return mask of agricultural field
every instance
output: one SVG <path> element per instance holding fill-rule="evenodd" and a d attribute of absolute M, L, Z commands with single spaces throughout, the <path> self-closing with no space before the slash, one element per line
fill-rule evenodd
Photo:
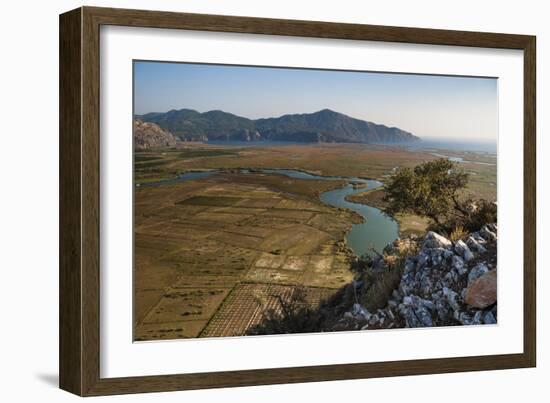
<path fill-rule="evenodd" d="M 432 153 L 409 151 L 403 148 L 354 144 L 313 144 L 260 147 L 221 146 L 197 143 L 181 143 L 175 148 L 136 152 L 134 163 L 134 251 L 134 340 L 151 340 L 244 335 L 248 329 L 258 323 L 268 309 L 278 309 L 275 297 L 289 295 L 296 286 L 305 287 L 308 303 L 314 306 L 353 279 L 348 264 L 354 253 L 346 246 L 345 237 L 353 224 L 363 219 L 354 212 L 325 205 L 319 199 L 320 193 L 346 185 L 346 180 L 307 180 L 253 171 L 262 168 L 280 168 L 300 170 L 320 175 L 371 178 L 383 181 L 397 167 L 412 167 L 422 162 L 439 158 Z M 466 161 L 460 164 L 470 175 L 468 195 L 492 200 L 496 199 L 496 167 L 491 155 L 467 155 L 453 153 Z M 401 234 L 422 232 L 427 223 L 425 219 L 412 216 L 397 216 Z M 380 208 L 383 191 L 375 190 L 350 196 L 348 200 Z M 177 176 L 191 172 L 209 172 L 215 169 L 218 173 L 188 181 L 176 181 Z M 239 169 L 250 170 L 245 175 Z"/>
<path fill-rule="evenodd" d="M 140 187 L 135 191 L 135 292 L 134 319 L 136 340 L 151 340 L 209 336 L 239 336 L 258 321 L 265 310 L 275 306 L 265 292 L 287 291 L 298 285 L 305 286 L 314 305 L 352 279 L 348 261 L 350 252 L 341 242 L 355 218 L 350 212 L 323 206 L 316 195 L 342 183 L 283 178 L 278 175 L 221 173 L 208 178 L 171 185 Z"/>

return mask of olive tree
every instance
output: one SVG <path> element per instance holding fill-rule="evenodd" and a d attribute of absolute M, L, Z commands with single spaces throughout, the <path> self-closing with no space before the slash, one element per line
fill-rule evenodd
<path fill-rule="evenodd" d="M 458 169 L 457 164 L 447 159 L 440 159 L 420 164 L 412 169 L 404 168 L 397 170 L 389 179 L 384 188 L 385 192 L 384 202 L 386 203 L 385 213 L 391 215 L 398 213 L 407 213 L 430 218 L 435 224 L 439 225 L 452 214 L 469 215 L 459 200 L 459 193 L 467 184 L 469 175 Z"/>

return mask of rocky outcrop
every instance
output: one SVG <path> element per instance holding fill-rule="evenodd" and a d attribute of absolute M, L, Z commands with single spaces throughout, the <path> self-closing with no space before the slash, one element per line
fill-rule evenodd
<path fill-rule="evenodd" d="M 424 239 L 424 248 L 430 249 L 439 248 L 449 248 L 452 246 L 452 242 L 446 238 L 430 230 L 426 235 Z"/>
<path fill-rule="evenodd" d="M 361 296 L 367 285 L 360 280 L 354 282 L 356 302 L 335 327 L 335 330 L 352 329 L 376 329 L 385 328 L 493 324 L 497 323 L 497 257 L 496 253 L 497 231 L 497 224 L 487 224 L 479 231 L 468 235 L 464 239 L 453 242 L 440 234 L 429 232 L 422 238 L 410 237 L 398 240 L 386 247 L 384 254 L 372 259 L 369 265 L 370 269 L 380 273 L 386 270 L 402 270 L 401 279 L 383 308 L 369 311 L 361 303 Z M 388 262 L 393 262 L 393 266 L 388 266 Z M 396 260 L 402 265 L 395 265 Z"/>
<path fill-rule="evenodd" d="M 169 132 L 164 130 L 154 123 L 144 122 L 140 120 L 134 120 L 133 129 L 134 147 L 136 151 L 140 151 L 155 148 L 159 148 L 172 147 L 176 145 L 176 138 Z"/>

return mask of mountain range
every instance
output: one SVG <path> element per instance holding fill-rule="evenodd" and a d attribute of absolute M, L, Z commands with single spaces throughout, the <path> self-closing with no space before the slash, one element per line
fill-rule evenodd
<path fill-rule="evenodd" d="M 219 110 L 215 110 L 202 113 L 189 109 L 180 109 L 161 113 L 155 112 L 142 115 L 136 115 L 135 118 L 147 122 L 154 123 L 173 134 L 181 140 L 187 141 L 192 140 L 206 141 L 210 140 L 247 141 L 267 140 L 272 141 L 315 142 L 370 143 L 377 144 L 391 144 L 415 141 L 419 138 L 408 132 L 401 129 L 358 119 L 327 109 L 307 114 L 289 114 L 274 118 L 266 118 L 253 120 Z"/>

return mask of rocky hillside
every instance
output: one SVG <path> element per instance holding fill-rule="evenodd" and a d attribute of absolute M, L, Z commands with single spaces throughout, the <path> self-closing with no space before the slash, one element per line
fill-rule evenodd
<path fill-rule="evenodd" d="M 416 136 L 399 128 L 387 126 L 353 118 L 343 114 L 327 109 L 308 114 L 290 114 L 274 118 L 252 120 L 222 111 L 211 111 L 203 113 L 188 109 L 170 110 L 165 113 L 150 113 L 136 117 L 144 121 L 157 124 L 162 128 L 171 132 L 183 140 L 227 140 L 250 141 L 268 140 L 274 141 L 321 142 L 343 142 L 389 144 L 408 142 L 419 140 Z"/>
<path fill-rule="evenodd" d="M 176 138 L 171 133 L 160 128 L 157 124 L 146 122 L 139 120 L 134 120 L 133 129 L 134 144 L 135 150 L 139 151 L 154 148 L 171 147 L 176 145 Z"/>
<path fill-rule="evenodd" d="M 375 275 L 383 275 L 399 266 L 402 271 L 398 285 L 382 308 L 369 310 L 363 304 L 370 301 L 365 298 L 373 284 L 366 284 L 362 278 L 354 282 L 356 301 L 351 310 L 347 311 L 332 330 L 349 329 L 378 329 L 385 328 L 493 324 L 497 323 L 497 256 L 496 252 L 497 232 L 497 224 L 490 224 L 482 227 L 480 231 L 469 234 L 454 242 L 434 232 L 428 232 L 424 238 L 411 237 L 398 240 L 386 247 L 384 254 L 374 259 L 369 268 Z M 394 265 L 399 259 L 402 265 Z"/>
<path fill-rule="evenodd" d="M 423 237 L 411 236 L 397 240 L 385 248 L 384 253 L 375 258 L 361 259 L 353 263 L 352 267 L 357 273 L 355 280 L 316 308 L 309 308 L 299 288 L 289 298 L 279 300 L 281 309 L 273 309 L 266 313 L 263 321 L 249 330 L 248 334 L 254 335 L 407 328 L 466 325 L 497 324 L 497 224 L 487 224 L 477 232 L 469 233 L 461 232 L 454 242 L 435 232 L 429 232 Z"/>

